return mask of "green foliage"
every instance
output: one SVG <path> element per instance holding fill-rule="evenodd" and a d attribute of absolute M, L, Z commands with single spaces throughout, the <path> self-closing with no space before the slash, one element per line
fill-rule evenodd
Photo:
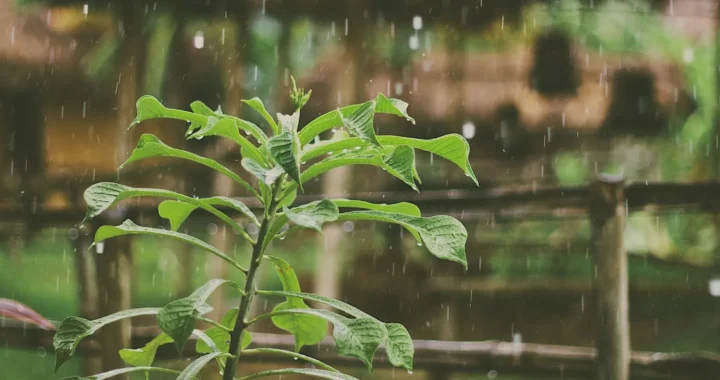
<path fill-rule="evenodd" d="M 275 326 L 294 335 L 298 352 L 303 346 L 317 344 L 327 335 L 329 322 L 335 326 L 332 333 L 338 354 L 359 359 L 370 371 L 376 350 L 385 343 L 388 361 L 395 366 L 412 370 L 414 351 L 411 337 L 403 325 L 382 322 L 350 305 L 330 298 L 301 292 L 296 273 L 285 260 L 265 254 L 273 241 L 292 230 L 280 233 L 285 225 L 322 232 L 323 225 L 337 221 L 358 220 L 401 224 L 434 256 L 467 266 L 465 250 L 467 231 L 459 221 L 449 216 L 422 217 L 419 207 L 409 203 L 380 204 L 344 199 L 328 199 L 292 206 L 303 183 L 336 167 L 352 165 L 372 165 L 381 167 L 413 189 L 419 190 L 415 158 L 416 149 L 436 154 L 454 163 L 477 183 L 468 161 L 468 144 L 460 135 L 450 135 L 430 140 L 376 135 L 373 120 L 376 113 L 392 114 L 415 122 L 407 113 L 407 103 L 380 94 L 373 101 L 345 107 L 321 116 L 300 129 L 298 115 L 312 93 L 297 88 L 293 82 L 291 98 L 297 110 L 291 115 L 278 114 L 274 120 L 258 97 L 244 102 L 263 117 L 274 134 L 269 138 L 253 123 L 212 110 L 201 102 L 192 103 L 190 112 L 167 108 L 152 96 L 142 96 L 137 103 L 137 117 L 133 125 L 149 119 L 170 118 L 188 121 L 187 139 L 215 136 L 229 139 L 237 144 L 243 157 L 242 167 L 258 180 L 256 189 L 240 175 L 212 160 L 168 146 L 153 135 L 144 134 L 125 165 L 153 157 L 178 158 L 198 163 L 229 177 L 262 201 L 262 213 L 257 213 L 236 199 L 218 196 L 200 199 L 161 189 L 134 188 L 115 183 L 97 183 L 84 192 L 88 207 L 86 220 L 97 216 L 118 202 L 135 197 L 162 198 L 157 212 L 170 223 L 170 229 L 142 227 L 129 220 L 118 226 L 103 226 L 96 232 L 95 243 L 126 234 L 167 237 L 190 244 L 218 257 L 247 275 L 244 286 L 225 279 L 211 280 L 187 297 L 171 302 L 161 309 L 130 310 L 93 321 L 72 317 L 60 324 L 55 340 L 58 367 L 71 357 L 79 341 L 107 323 L 137 314 L 156 314 L 162 334 L 142 348 L 121 350 L 121 358 L 136 367 L 98 375 L 98 379 L 124 373 L 162 371 L 151 366 L 158 347 L 173 342 L 181 349 L 192 334 L 198 337 L 194 347 L 201 356 L 180 373 L 178 379 L 194 379 L 202 368 L 217 359 L 225 380 L 233 379 L 237 362 L 245 355 L 263 353 L 302 359 L 323 369 L 286 369 L 262 372 L 241 378 L 247 379 L 288 374 L 304 375 L 330 379 L 354 379 L 325 364 L 296 352 L 265 348 L 247 349 L 252 340 L 249 329 L 258 321 L 270 318 Z M 197 238 L 177 231 L 196 209 L 202 209 L 223 221 L 250 244 L 252 252 L 248 268 L 242 266 L 227 254 Z M 213 309 L 206 301 L 213 291 L 225 283 L 241 290 L 241 307 L 230 309 L 219 322 L 202 317 Z M 266 261 L 273 263 L 284 291 L 257 290 L 255 286 L 258 269 Z M 251 318 L 249 307 L 255 295 L 286 298 L 270 312 Z M 251 237 L 240 224 L 228 215 L 227 211 L 238 212 L 260 228 L 257 237 Z M 318 141 L 318 134 L 335 127 L 343 128 L 352 136 L 325 142 Z M 306 304 L 307 300 L 323 303 L 341 312 L 314 309 Z M 213 326 L 204 332 L 195 328 L 199 321 Z M 241 131 L 257 139 L 257 146 L 242 135 Z M 321 156 L 325 158 L 308 166 L 304 162 Z"/>

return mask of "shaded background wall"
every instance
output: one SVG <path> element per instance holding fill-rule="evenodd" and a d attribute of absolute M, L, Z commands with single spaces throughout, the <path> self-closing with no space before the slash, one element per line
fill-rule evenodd
<path fill-rule="evenodd" d="M 419 1 L 257 1 L 93 2 L 0 0 L 0 238 L 0 296 L 21 300 L 55 320 L 71 314 L 98 315 L 121 305 L 108 303 L 107 288 L 114 279 L 102 272 L 103 260 L 84 253 L 89 231 L 78 227 L 84 205 L 80 196 L 87 185 L 104 179 L 165 188 L 199 196 L 214 194 L 244 196 L 241 190 L 196 167 L 156 159 L 116 172 L 141 133 L 154 133 L 169 145 L 209 155 L 240 171 L 238 152 L 216 140 L 184 141 L 184 124 L 176 121 L 149 122 L 126 133 L 126 127 L 134 117 L 134 101 L 142 94 L 154 94 L 170 107 L 187 108 L 194 99 L 265 126 L 240 100 L 259 96 L 273 112 L 288 112 L 289 74 L 314 93 L 302 116 L 302 124 L 338 106 L 363 101 L 381 92 L 407 101 L 417 126 L 393 118 L 377 117 L 378 132 L 429 138 L 459 132 L 471 142 L 471 160 L 481 188 L 535 188 L 584 185 L 598 172 L 620 173 L 634 182 L 694 182 L 718 178 L 716 3 L 708 1 Z M 326 229 L 323 238 L 309 232 L 291 236 L 272 248 L 298 268 L 303 288 L 341 298 L 383 319 L 405 323 L 415 338 L 463 340 L 499 340 L 583 346 L 594 345 L 590 296 L 593 269 L 588 253 L 589 224 L 583 219 L 541 209 L 489 210 L 444 206 L 441 198 L 431 211 L 460 217 L 470 232 L 468 273 L 437 261 L 394 226 L 352 222 Z M 718 274 L 717 216 L 706 213 L 649 209 L 631 214 L 625 236 L 630 257 L 632 348 L 659 351 L 718 350 L 718 301 L 708 293 L 708 282 Z M 188 293 L 207 279 L 224 274 L 221 264 L 171 242 L 138 238 L 125 242 L 114 265 L 127 266 L 127 277 L 109 298 L 132 306 L 157 306 Z M 340 195 L 370 192 L 378 194 L 410 190 L 375 168 L 333 170 L 325 179 L 307 185 L 306 192 Z M 474 185 L 457 167 L 429 155 L 418 155 L 423 190 L 474 189 Z M 47 354 L 6 349 L 0 351 L 0 367 L 23 374 L 12 378 L 47 378 L 48 369 L 30 362 Z M 222 227 L 198 218 L 188 230 L 243 258 L 249 254 L 247 247 Z M 262 276 L 263 287 L 281 287 L 269 271 Z M 162 222 L 149 212 L 139 220 L 150 225 Z M 235 304 L 230 295 L 219 294 L 217 301 Z"/>

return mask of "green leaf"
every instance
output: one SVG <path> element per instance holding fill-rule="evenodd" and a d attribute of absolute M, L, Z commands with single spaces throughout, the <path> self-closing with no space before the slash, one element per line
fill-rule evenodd
<path fill-rule="evenodd" d="M 263 101 L 256 97 L 249 100 L 242 100 L 242 102 L 246 104 L 258 112 L 266 121 L 270 126 L 274 134 L 276 135 L 280 133 L 280 130 L 278 126 L 266 109 L 263 103 Z"/>
<path fill-rule="evenodd" d="M 194 292 L 189 296 L 172 302 L 165 306 L 157 315 L 157 322 L 162 331 L 173 339 L 176 343 L 178 349 L 182 349 L 188 338 L 192 335 L 197 319 L 201 316 L 208 313 L 214 309 L 206 303 L 207 299 L 216 288 L 224 284 L 235 284 L 231 281 L 216 279 L 208 282 Z"/>
<path fill-rule="evenodd" d="M 230 332 L 218 327 L 213 327 L 205 331 L 205 334 L 209 337 L 220 352 L 229 352 Z M 236 307 L 227 311 L 220 324 L 230 329 L 234 327 L 239 311 Z M 196 351 L 199 353 L 209 353 L 214 351 L 207 343 L 199 339 L 196 343 Z M 250 332 L 244 330 L 241 342 L 241 348 L 246 348 L 251 344 L 252 340 Z"/>
<path fill-rule="evenodd" d="M 227 353 L 218 352 L 213 353 L 202 356 L 194 361 L 187 367 L 185 369 L 177 378 L 177 380 L 196 380 L 198 373 L 211 361 L 217 358 L 222 358 L 232 356 Z"/>
<path fill-rule="evenodd" d="M 352 208 L 381 211 L 392 213 L 398 213 L 407 215 L 421 217 L 421 210 L 415 205 L 407 202 L 403 202 L 392 204 L 377 204 L 358 200 L 338 199 L 331 199 L 339 208 Z"/>
<path fill-rule="evenodd" d="M 118 169 L 122 169 L 130 163 L 153 157 L 168 157 L 179 158 L 194 162 L 205 166 L 225 175 L 233 180 L 254 195 L 258 196 L 257 191 L 244 180 L 232 171 L 215 161 L 183 150 L 173 148 L 165 144 L 155 136 L 151 134 L 143 134 L 140 138 L 137 146 L 128 158 Z"/>
<path fill-rule="evenodd" d="M 212 206 L 195 198 L 190 197 L 167 190 L 147 188 L 133 188 L 120 184 L 105 182 L 92 185 L 86 190 L 84 196 L 88 205 L 88 210 L 84 222 L 96 216 L 117 202 L 127 198 L 143 196 L 150 197 L 159 197 L 172 199 L 194 205 L 214 215 L 231 227 L 248 241 L 253 241 L 240 225 L 232 219 Z"/>
<path fill-rule="evenodd" d="M 290 332 L 295 338 L 295 349 L 298 353 L 302 347 L 306 345 L 313 345 L 319 343 L 325 337 L 328 327 L 327 321 L 312 315 L 292 314 L 285 314 L 272 317 L 273 324 L 283 330 Z M 266 256 L 274 265 L 283 286 L 283 289 L 289 292 L 300 292 L 300 284 L 294 271 L 287 262 L 279 258 L 272 256 Z M 273 311 L 277 311 L 293 309 L 309 309 L 309 306 L 304 303 L 301 298 L 293 297 L 287 297 L 286 301 L 276 306 Z"/>
<path fill-rule="evenodd" d="M 172 231 L 177 231 L 191 213 L 197 209 L 197 206 L 183 202 L 171 200 L 167 200 L 160 203 L 158 207 L 159 215 L 164 218 L 170 220 Z M 260 222 L 252 211 L 243 203 L 237 200 L 231 198 L 219 196 L 207 198 L 202 198 L 198 200 L 208 205 L 226 207 L 238 211 L 249 218 L 251 222 L 259 226 Z"/>
<path fill-rule="evenodd" d="M 381 146 L 376 137 L 373 123 L 375 107 L 375 101 L 371 101 L 362 104 L 355 110 L 347 116 L 339 109 L 337 111 L 344 127 L 353 135 L 358 137 L 376 146 Z"/>
<path fill-rule="evenodd" d="M 268 138 L 264 132 L 258 126 L 253 123 L 236 117 L 231 115 L 225 115 L 219 110 L 216 112 L 211 109 L 201 101 L 193 101 L 190 106 L 193 112 L 209 117 L 212 116 L 218 119 L 228 118 L 233 120 L 239 128 L 245 131 L 257 139 L 260 144 L 263 144 L 267 142 Z M 189 134 L 195 131 L 196 129 L 189 130 Z"/>
<path fill-rule="evenodd" d="M 297 288 L 284 286 L 285 291 L 276 291 L 258 290 L 257 293 L 262 295 L 286 297 L 288 299 L 302 299 L 322 303 L 328 305 L 357 318 L 372 318 L 372 316 L 349 304 L 327 297 L 310 293 L 303 293 L 299 291 L 299 284 Z M 281 282 L 283 278 L 281 274 Z"/>
<path fill-rule="evenodd" d="M 260 162 L 265 162 L 265 158 L 255 145 L 240 134 L 238 125 L 233 119 L 227 118 L 219 119 L 212 116 L 207 119 L 206 124 L 196 131 L 189 135 L 187 138 L 199 140 L 209 136 L 217 136 L 226 138 L 233 141 L 241 147 L 243 154 Z"/>
<path fill-rule="evenodd" d="M 53 344 L 56 354 L 56 359 L 55 372 L 68 360 L 72 357 L 80 341 L 86 337 L 91 335 L 101 328 L 111 323 L 127 318 L 144 315 L 155 315 L 161 310 L 157 308 L 143 308 L 127 310 L 116 313 L 91 321 L 83 318 L 71 316 L 66 318 L 58 327 L 53 339 Z"/>
<path fill-rule="evenodd" d="M 413 371 L 414 344 L 407 330 L 403 325 L 395 323 L 387 323 L 385 326 L 388 332 L 388 337 L 386 343 L 386 352 L 389 360 L 395 367 L 403 367 L 409 371 Z"/>
<path fill-rule="evenodd" d="M 151 235 L 171 238 L 185 242 L 207 251 L 219 257 L 246 274 L 247 270 L 234 260 L 215 247 L 201 240 L 189 235 L 167 230 L 138 226 L 129 219 L 118 226 L 102 226 L 96 232 L 94 240 L 95 243 L 114 237 L 129 235 Z"/>
<path fill-rule="evenodd" d="M 159 118 L 168 118 L 182 120 L 193 123 L 197 123 L 201 125 L 207 124 L 207 117 L 205 116 L 181 110 L 171 109 L 165 107 L 155 97 L 148 95 L 140 97 L 136 103 L 137 113 L 136 119 L 131 123 L 130 127 L 147 120 Z"/>
<path fill-rule="evenodd" d="M 124 349 L 120 350 L 119 354 L 123 361 L 129 365 L 137 367 L 151 366 L 155 358 L 156 353 L 159 347 L 165 344 L 173 343 L 173 339 L 169 336 L 163 333 L 158 336 L 141 348 L 137 349 Z"/>
<path fill-rule="evenodd" d="M 260 180 L 264 184 L 270 186 L 274 184 L 275 182 L 284 172 L 283 168 L 279 166 L 275 166 L 275 167 L 271 169 L 267 169 L 254 160 L 249 158 L 244 158 L 241 162 L 242 166 L 250 173 Z M 269 200 L 265 200 L 266 203 Z"/>
<path fill-rule="evenodd" d="M 369 220 L 400 224 L 410 231 L 418 234 L 430 253 L 439 258 L 460 263 L 467 269 L 465 246 L 467 239 L 467 232 L 464 226 L 456 219 L 449 216 L 435 216 L 426 218 L 409 216 L 402 214 L 377 211 L 354 211 L 340 214 L 339 220 Z"/>
<path fill-rule="evenodd" d="M 301 182 L 304 183 L 330 170 L 338 167 L 354 165 L 368 165 L 380 167 L 384 169 L 390 174 L 401 180 L 416 191 L 418 190 L 413 178 L 413 168 L 415 164 L 413 149 L 407 146 L 398 146 L 389 153 L 384 155 L 380 153 L 369 153 L 363 150 L 359 153 L 353 152 L 332 156 L 311 166 L 304 171 L 301 176 Z"/>
<path fill-rule="evenodd" d="M 300 172 L 299 151 L 300 147 L 297 141 L 297 135 L 292 132 L 285 131 L 280 134 L 271 138 L 268 142 L 267 145 L 268 150 L 273 158 L 284 170 L 300 187 L 302 190 L 302 184 L 300 181 Z"/>
<path fill-rule="evenodd" d="M 248 380 L 265 377 L 288 375 L 299 375 L 334 380 L 359 380 L 351 376 L 336 372 L 315 369 L 295 368 L 287 368 L 289 369 L 271 370 L 265 371 L 235 379 L 238 380 Z"/>
<path fill-rule="evenodd" d="M 377 136 L 379 143 L 386 147 L 404 145 L 431 153 L 444 158 L 450 161 L 462 169 L 464 173 L 474 181 L 477 186 L 478 182 L 469 161 L 469 144 L 465 138 L 457 134 L 450 134 L 433 139 L 428 140 L 386 135 Z M 303 162 L 312 160 L 323 155 L 348 150 L 357 150 L 361 151 L 368 147 L 368 143 L 359 138 L 348 138 L 335 141 L 325 141 L 305 146 L 302 153 L 301 158 Z"/>
<path fill-rule="evenodd" d="M 316 136 L 327 130 L 344 125 L 339 115 L 350 115 L 363 105 L 361 103 L 340 108 L 340 112 L 336 110 L 329 112 L 318 117 L 306 125 L 299 133 L 299 140 L 303 146 L 313 140 Z M 408 104 L 400 100 L 387 98 L 380 93 L 375 99 L 375 112 L 380 113 L 386 113 L 403 117 L 414 124 L 415 122 L 407 113 Z"/>
<path fill-rule="evenodd" d="M 323 200 L 308 208 L 300 208 L 296 211 L 283 207 L 284 212 L 288 219 L 297 225 L 307 228 L 322 232 L 321 228 L 324 223 L 335 221 L 338 217 L 339 213 L 337 205 L 331 201 L 327 200 Z"/>
<path fill-rule="evenodd" d="M 387 337 L 387 331 L 382 323 L 373 318 L 361 318 L 351 319 L 330 311 L 303 308 L 299 309 L 287 309 L 275 310 L 271 313 L 257 317 L 260 319 L 268 315 L 275 317 L 286 315 L 307 315 L 325 319 L 334 324 L 333 334 L 338 352 L 341 355 L 358 358 L 371 370 L 374 354 L 378 347 Z"/>
<path fill-rule="evenodd" d="M 406 145 L 413 148 L 429 152 L 449 160 L 462 169 L 465 174 L 469 177 L 478 185 L 478 181 L 472 169 L 469 159 L 469 144 L 465 138 L 457 134 L 449 134 L 433 139 L 428 140 L 418 139 L 396 136 L 379 136 L 379 140 L 382 144 L 395 145 Z"/>
<path fill-rule="evenodd" d="M 101 374 L 85 377 L 80 377 L 76 376 L 63 378 L 62 380 L 104 380 L 121 375 L 139 372 L 157 372 L 175 374 L 180 374 L 180 372 L 168 369 L 155 367 L 134 367 L 132 368 L 122 368 L 109 371 Z"/>

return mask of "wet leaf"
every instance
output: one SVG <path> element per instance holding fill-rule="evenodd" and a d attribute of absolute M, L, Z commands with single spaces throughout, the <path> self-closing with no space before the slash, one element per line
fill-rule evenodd
<path fill-rule="evenodd" d="M 303 368 L 289 368 L 287 369 L 273 370 L 265 371 L 235 379 L 238 380 L 248 380 L 265 377 L 272 377 L 286 375 L 297 375 L 320 378 L 334 380 L 359 380 L 351 376 L 336 372 L 323 370 Z"/>
<path fill-rule="evenodd" d="M 338 218 L 339 212 L 336 204 L 328 200 L 323 200 L 316 203 L 311 207 L 300 207 L 292 210 L 285 207 L 283 207 L 284 212 L 290 221 L 300 226 L 322 232 L 321 228 L 323 224 L 334 221 Z"/>

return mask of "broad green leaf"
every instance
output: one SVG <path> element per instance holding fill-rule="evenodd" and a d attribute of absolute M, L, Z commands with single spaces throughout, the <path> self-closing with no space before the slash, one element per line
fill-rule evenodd
<path fill-rule="evenodd" d="M 280 329 L 290 332 L 295 338 L 295 349 L 298 353 L 302 347 L 306 345 L 313 345 L 319 343 L 324 338 L 327 333 L 328 325 L 326 320 L 312 315 L 294 314 L 285 314 L 271 317 L 273 322 Z M 289 292 L 300 292 L 300 284 L 294 271 L 287 262 L 279 258 L 271 256 L 266 256 L 274 265 L 283 286 L 283 289 Z M 295 297 L 286 297 L 286 301 L 276 306 L 273 311 L 278 311 L 292 309 L 309 309 L 302 299 Z"/>
<path fill-rule="evenodd" d="M 375 111 L 375 101 L 371 101 L 362 104 L 350 114 L 344 114 L 339 108 L 337 111 L 344 127 L 353 135 L 376 146 L 381 146 L 376 137 L 373 122 Z"/>
<path fill-rule="evenodd" d="M 267 145 L 268 150 L 273 158 L 283 169 L 300 187 L 302 190 L 302 184 L 300 181 L 300 172 L 299 151 L 300 147 L 297 141 L 297 135 L 292 132 L 285 131 L 280 134 L 271 138 L 268 142 Z"/>
<path fill-rule="evenodd" d="M 358 358 L 371 370 L 374 354 L 378 347 L 387 337 L 387 331 L 384 325 L 380 322 L 373 318 L 359 318 L 353 319 L 345 317 L 333 312 L 306 308 L 296 309 L 284 309 L 278 310 L 277 309 L 270 313 L 273 317 L 285 315 L 307 315 L 322 318 L 334 324 L 333 334 L 338 352 L 341 355 Z"/>
<path fill-rule="evenodd" d="M 185 242 L 207 251 L 219 257 L 244 273 L 248 272 L 245 268 L 221 251 L 213 246 L 203 241 L 192 236 L 173 231 L 139 226 L 129 219 L 118 226 L 102 226 L 96 232 L 94 242 L 97 243 L 115 237 L 129 235 L 151 235 L 171 238 Z"/>
<path fill-rule="evenodd" d="M 291 213 L 301 222 L 307 224 L 309 220 L 307 219 L 314 219 L 322 225 L 323 220 L 329 221 L 328 218 L 337 218 L 333 215 L 332 206 L 325 204 L 321 206 L 320 203 L 323 201 L 315 201 L 290 209 Z M 290 221 L 288 213 L 282 213 L 277 215 L 277 216 L 268 229 L 263 245 L 263 249 L 276 238 L 281 229 Z M 305 227 L 309 229 L 314 227 Z"/>
<path fill-rule="evenodd" d="M 156 353 L 159 347 L 165 344 L 173 343 L 173 341 L 171 337 L 163 333 L 158 336 L 141 348 L 135 349 L 124 349 L 120 350 L 119 354 L 123 361 L 129 365 L 136 367 L 142 367 L 151 366 L 155 358 Z"/>
<path fill-rule="evenodd" d="M 116 313 L 91 321 L 83 318 L 72 316 L 65 319 L 58 327 L 53 339 L 53 344 L 56 354 L 56 358 L 55 373 L 59 369 L 61 365 L 71 358 L 80 341 L 84 338 L 91 335 L 101 328 L 111 323 L 124 319 L 144 315 L 155 315 L 161 310 L 157 308 L 143 308 L 127 310 Z"/>
<path fill-rule="evenodd" d="M 129 368 L 122 368 L 113 370 L 103 373 L 95 375 L 84 377 L 75 376 L 63 378 L 62 380 L 103 380 L 122 375 L 134 373 L 139 372 L 156 372 L 174 374 L 180 374 L 179 371 L 156 367 L 133 367 Z"/>
<path fill-rule="evenodd" d="M 283 207 L 284 212 L 288 219 L 297 225 L 307 228 L 322 232 L 321 226 L 325 223 L 335 221 L 338 217 L 339 213 L 337 205 L 331 201 L 327 200 L 323 200 L 313 205 L 311 208 L 306 208 L 296 211 Z"/>
<path fill-rule="evenodd" d="M 337 372 L 323 370 L 302 368 L 287 368 L 289 369 L 271 370 L 265 371 L 235 379 L 238 380 L 248 380 L 266 377 L 272 377 L 286 375 L 297 375 L 320 378 L 334 380 L 358 380 L 357 378 Z"/>
<path fill-rule="evenodd" d="M 289 290 L 278 291 L 258 290 L 257 293 L 262 295 L 286 297 L 288 299 L 303 299 L 316 302 L 323 303 L 350 315 L 357 318 L 372 318 L 372 316 L 349 304 L 327 297 L 315 294 L 299 292 L 299 284 L 297 288 L 284 286 L 284 288 Z M 283 275 L 280 275 L 281 281 L 283 280 Z M 294 277 L 294 272 L 291 273 Z M 298 289 L 296 290 L 290 290 L 291 289 Z"/>
<path fill-rule="evenodd" d="M 364 151 L 357 154 L 350 152 L 345 154 L 332 156 L 311 166 L 304 171 L 301 176 L 301 182 L 304 183 L 332 169 L 345 166 L 356 165 L 368 165 L 380 167 L 384 169 L 389 173 L 402 181 L 412 188 L 417 191 L 418 189 L 414 181 L 413 172 L 413 168 L 415 164 L 413 149 L 407 146 L 398 146 L 388 154 L 374 153 L 370 154 Z"/>
<path fill-rule="evenodd" d="M 213 310 L 211 306 L 206 303 L 207 299 L 216 288 L 224 284 L 232 284 L 237 287 L 232 281 L 215 279 L 208 282 L 194 292 L 189 296 L 172 302 L 165 306 L 157 315 L 157 322 L 162 331 L 173 339 L 176 343 L 178 350 L 182 348 L 195 329 L 196 322 L 199 317 Z"/>
<path fill-rule="evenodd" d="M 220 110 L 216 111 L 212 111 L 207 105 L 200 101 L 194 101 L 190 106 L 193 112 L 207 116 L 212 116 L 218 119 L 228 118 L 233 120 L 237 126 L 257 139 L 259 143 L 264 144 L 268 139 L 265 133 L 255 124 L 245 120 L 236 117 L 232 115 L 223 114 Z M 189 130 L 189 134 L 195 131 L 196 129 Z"/>
<path fill-rule="evenodd" d="M 302 145 L 307 144 L 320 134 L 327 130 L 344 125 L 339 115 L 350 115 L 363 105 L 361 103 L 340 108 L 340 112 L 336 110 L 329 112 L 318 117 L 306 125 L 299 133 L 299 139 Z M 415 122 L 407 113 L 408 104 L 398 99 L 387 98 L 380 93 L 375 99 L 375 113 L 386 113 L 403 117 L 414 124 Z"/>
<path fill-rule="evenodd" d="M 338 370 L 318 360 L 308 356 L 295 352 L 280 349 L 266 348 L 256 348 L 258 349 L 243 350 L 241 355 L 266 354 L 271 354 L 280 356 L 284 356 L 292 358 L 296 360 L 300 359 L 319 367 L 332 372 L 339 372 Z"/>
<path fill-rule="evenodd" d="M 230 336 L 230 332 L 218 327 L 213 327 L 205 331 L 205 334 L 209 337 L 220 352 L 229 352 Z M 236 307 L 227 311 L 220 324 L 230 329 L 234 327 L 239 311 Z M 196 351 L 199 353 L 209 353 L 214 351 L 205 341 L 199 340 L 196 343 Z M 251 344 L 252 338 L 250 332 L 244 330 L 241 342 L 241 348 L 243 349 L 247 347 Z"/>
<path fill-rule="evenodd" d="M 339 220 L 369 220 L 400 224 L 412 232 L 416 232 L 420 237 L 422 242 L 433 255 L 441 259 L 448 260 L 460 263 L 467 269 L 465 246 L 467 239 L 467 232 L 464 226 L 456 219 L 449 216 L 415 217 L 402 214 L 370 210 L 372 211 L 355 211 L 340 214 Z"/>
<path fill-rule="evenodd" d="M 340 208 L 353 208 L 371 210 L 393 213 L 398 213 L 407 215 L 421 217 L 421 210 L 415 205 L 407 202 L 403 202 L 392 204 L 377 204 L 358 200 L 336 199 L 331 200 Z"/>
<path fill-rule="evenodd" d="M 258 112 L 266 121 L 270 126 L 274 134 L 276 135 L 280 133 L 280 130 L 278 126 L 266 109 L 263 103 L 263 101 L 256 97 L 249 100 L 242 100 L 242 102 L 246 104 Z"/>
<path fill-rule="evenodd" d="M 122 169 L 128 164 L 148 158 L 155 157 L 170 157 L 179 158 L 194 162 L 205 166 L 225 175 L 233 180 L 254 195 L 258 196 L 257 191 L 244 180 L 232 171 L 215 161 L 183 150 L 173 148 L 165 144 L 155 136 L 151 134 L 143 134 L 140 138 L 137 146 L 130 156 L 118 169 Z"/>
<path fill-rule="evenodd" d="M 243 154 L 260 162 L 265 162 L 265 158 L 260 152 L 256 146 L 240 134 L 239 128 L 236 122 L 230 118 L 219 119 L 213 116 L 208 117 L 207 123 L 199 129 L 188 136 L 188 138 L 199 140 L 209 136 L 217 136 L 226 138 L 231 140 L 240 146 Z"/>
<path fill-rule="evenodd" d="M 130 127 L 147 120 L 159 118 L 168 118 L 180 120 L 201 125 L 207 124 L 208 117 L 183 110 L 172 109 L 164 107 L 154 96 L 146 95 L 139 98 L 136 103 L 137 113 L 136 119 L 131 123 Z"/>
<path fill-rule="evenodd" d="M 403 325 L 395 323 L 386 323 L 385 326 L 388 332 L 388 337 L 386 343 L 386 352 L 389 360 L 395 367 L 403 367 L 409 371 L 413 371 L 414 344 L 407 330 Z"/>
<path fill-rule="evenodd" d="M 98 215 L 116 202 L 133 197 L 157 197 L 173 199 L 194 205 L 214 215 L 231 227 L 248 241 L 253 241 L 238 223 L 212 206 L 195 198 L 189 197 L 185 195 L 162 189 L 142 188 L 134 188 L 119 184 L 106 182 L 102 182 L 93 185 L 86 189 L 84 196 L 88 206 L 88 210 L 83 223 L 88 220 Z"/>
<path fill-rule="evenodd" d="M 211 361 L 218 358 L 225 358 L 231 356 L 230 354 L 226 353 L 218 352 L 213 353 L 202 356 L 194 361 L 189 365 L 181 372 L 177 378 L 177 380 L 196 380 L 198 373 Z"/>
<path fill-rule="evenodd" d="M 171 200 L 167 200 L 160 203 L 158 207 L 159 215 L 164 218 L 170 221 L 172 231 L 177 231 L 191 213 L 197 209 L 197 206 L 183 202 Z M 234 199 L 221 196 L 205 198 L 198 199 L 208 205 L 226 207 L 238 211 L 249 218 L 252 223 L 259 225 L 261 224 L 253 212 L 243 203 Z"/>
<path fill-rule="evenodd" d="M 444 158 L 452 162 L 463 170 L 465 174 L 473 180 L 477 186 L 478 181 L 472 169 L 469 159 L 469 144 L 465 138 L 457 134 L 449 134 L 433 139 L 427 140 L 395 136 L 379 136 L 379 140 L 382 144 L 393 145 L 406 145 L 413 148 L 429 152 Z"/>
<path fill-rule="evenodd" d="M 405 145 L 437 155 L 450 161 L 462 169 L 467 176 L 469 177 L 477 184 L 478 182 L 469 161 L 469 144 L 465 138 L 457 134 L 450 134 L 433 139 L 428 140 L 386 135 L 377 136 L 379 143 L 386 147 L 392 146 Z M 349 150 L 363 150 L 368 147 L 368 143 L 359 138 L 355 137 L 333 141 L 325 141 L 305 146 L 302 153 L 301 158 L 303 162 L 312 160 L 325 154 L 329 154 Z"/>
<path fill-rule="evenodd" d="M 273 185 L 278 178 L 284 174 L 283 168 L 279 166 L 275 166 L 275 167 L 271 169 L 267 169 L 254 160 L 249 158 L 244 158 L 241 162 L 242 166 L 250 173 L 260 180 L 264 184 L 269 186 Z M 263 198 L 266 203 L 270 200 Z"/>

